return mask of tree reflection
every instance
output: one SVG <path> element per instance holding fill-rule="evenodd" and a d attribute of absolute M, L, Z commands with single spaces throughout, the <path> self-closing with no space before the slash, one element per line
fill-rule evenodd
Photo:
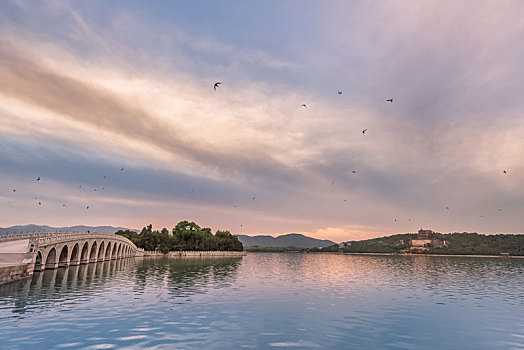
<path fill-rule="evenodd" d="M 236 280 L 237 272 L 243 257 L 229 258 L 194 258 L 178 259 L 161 257 L 156 259 L 146 259 L 137 261 L 135 291 L 140 292 L 144 292 L 147 287 L 154 285 L 165 285 L 172 297 L 185 297 L 197 293 L 203 293 L 210 288 L 222 288 L 230 285 Z"/>
<path fill-rule="evenodd" d="M 144 294 L 147 288 L 167 289 L 169 294 L 174 297 L 186 296 L 196 293 L 204 293 L 207 288 L 219 288 L 228 286 L 235 280 L 242 257 L 237 258 L 220 258 L 216 259 L 196 258 L 188 259 L 166 258 L 121 259 L 35 272 L 32 278 L 0 286 L 0 307 L 11 310 L 13 314 L 23 315 L 27 312 L 38 312 L 56 307 L 56 303 L 66 303 L 72 308 L 77 304 L 82 303 L 100 293 L 104 288 L 112 288 L 116 285 L 128 284 L 130 292 L 136 294 Z"/>

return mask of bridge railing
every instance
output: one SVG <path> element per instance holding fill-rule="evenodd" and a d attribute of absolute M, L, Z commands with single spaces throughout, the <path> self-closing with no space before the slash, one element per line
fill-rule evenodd
<path fill-rule="evenodd" d="M 0 238 L 0 243 L 10 241 L 28 239 L 34 243 L 37 246 L 48 244 L 57 243 L 61 241 L 69 241 L 72 239 L 99 238 L 105 239 L 109 238 L 119 240 L 128 243 L 133 247 L 137 247 L 130 240 L 125 237 L 111 233 L 91 232 L 27 232 L 25 233 L 16 233 L 1 235 Z"/>

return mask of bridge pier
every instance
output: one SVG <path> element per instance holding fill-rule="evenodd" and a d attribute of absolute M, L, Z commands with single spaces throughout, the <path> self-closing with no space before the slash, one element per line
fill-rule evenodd
<path fill-rule="evenodd" d="M 50 263 L 46 263 L 45 265 L 45 269 L 57 269 L 58 267 L 58 263 L 54 262 Z"/>
<path fill-rule="evenodd" d="M 38 265 L 35 265 L 34 270 L 36 272 L 44 271 L 45 269 L 45 265 L 43 264 L 39 264 L 41 265 L 36 266 Z"/>
<path fill-rule="evenodd" d="M 76 259 L 78 260 L 74 260 L 70 262 L 70 266 L 75 266 L 80 265 L 80 259 Z"/>

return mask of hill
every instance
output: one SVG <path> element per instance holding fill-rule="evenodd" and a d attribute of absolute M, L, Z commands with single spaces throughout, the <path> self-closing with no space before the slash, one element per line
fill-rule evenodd
<path fill-rule="evenodd" d="M 524 255 L 524 234 L 497 234 L 487 235 L 475 233 L 450 233 L 444 234 L 430 231 L 428 238 L 431 242 L 425 248 L 413 250 L 412 240 L 417 239 L 417 234 L 412 233 L 395 235 L 359 241 L 346 242 L 336 246 L 327 247 L 320 251 L 338 251 L 350 253 L 400 253 L 409 252 L 435 254 L 470 255 L 498 255 L 502 254 L 517 255 Z"/>
<path fill-rule="evenodd" d="M 265 235 L 252 236 L 242 235 L 237 235 L 238 238 L 245 247 L 251 247 L 255 246 L 262 247 L 291 247 L 306 248 L 325 247 L 334 245 L 335 243 L 329 240 L 321 240 L 295 233 L 283 235 L 276 237 Z"/>
<path fill-rule="evenodd" d="M 87 226 L 81 225 L 66 227 L 53 227 L 45 225 L 38 225 L 31 224 L 27 225 L 21 225 L 13 226 L 5 228 L 0 228 L 0 234 L 3 234 L 23 231 L 24 232 L 38 231 L 43 232 L 52 232 L 60 230 L 72 231 L 76 232 L 95 231 L 103 233 L 114 233 L 119 230 L 126 230 L 127 228 L 108 226 Z M 141 231 L 132 229 L 130 231 L 140 232 Z"/>

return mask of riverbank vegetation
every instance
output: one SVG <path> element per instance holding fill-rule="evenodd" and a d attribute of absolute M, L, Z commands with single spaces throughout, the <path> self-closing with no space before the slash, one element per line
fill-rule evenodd
<path fill-rule="evenodd" d="M 203 228 L 193 222 L 185 221 L 180 221 L 170 232 L 165 228 L 153 231 L 152 225 L 143 228 L 140 233 L 128 230 L 120 230 L 115 233 L 130 239 L 138 248 L 148 251 L 159 251 L 165 253 L 172 251 L 243 251 L 243 246 L 236 236 L 232 235 L 229 231 L 225 231 L 217 230 L 214 236 L 210 228 Z"/>
<path fill-rule="evenodd" d="M 433 241 L 443 243 L 437 245 L 430 243 L 422 250 L 413 249 L 411 242 L 417 239 L 417 234 L 401 234 L 367 240 L 347 242 L 344 244 L 332 246 L 320 249 L 310 250 L 315 251 L 333 252 L 334 251 L 352 253 L 416 253 L 439 254 L 462 255 L 499 255 L 503 254 L 514 255 L 524 255 L 524 235 L 520 234 L 505 234 L 487 235 L 475 233 L 453 233 L 445 234 L 434 232 L 430 232 L 428 239 Z"/>

